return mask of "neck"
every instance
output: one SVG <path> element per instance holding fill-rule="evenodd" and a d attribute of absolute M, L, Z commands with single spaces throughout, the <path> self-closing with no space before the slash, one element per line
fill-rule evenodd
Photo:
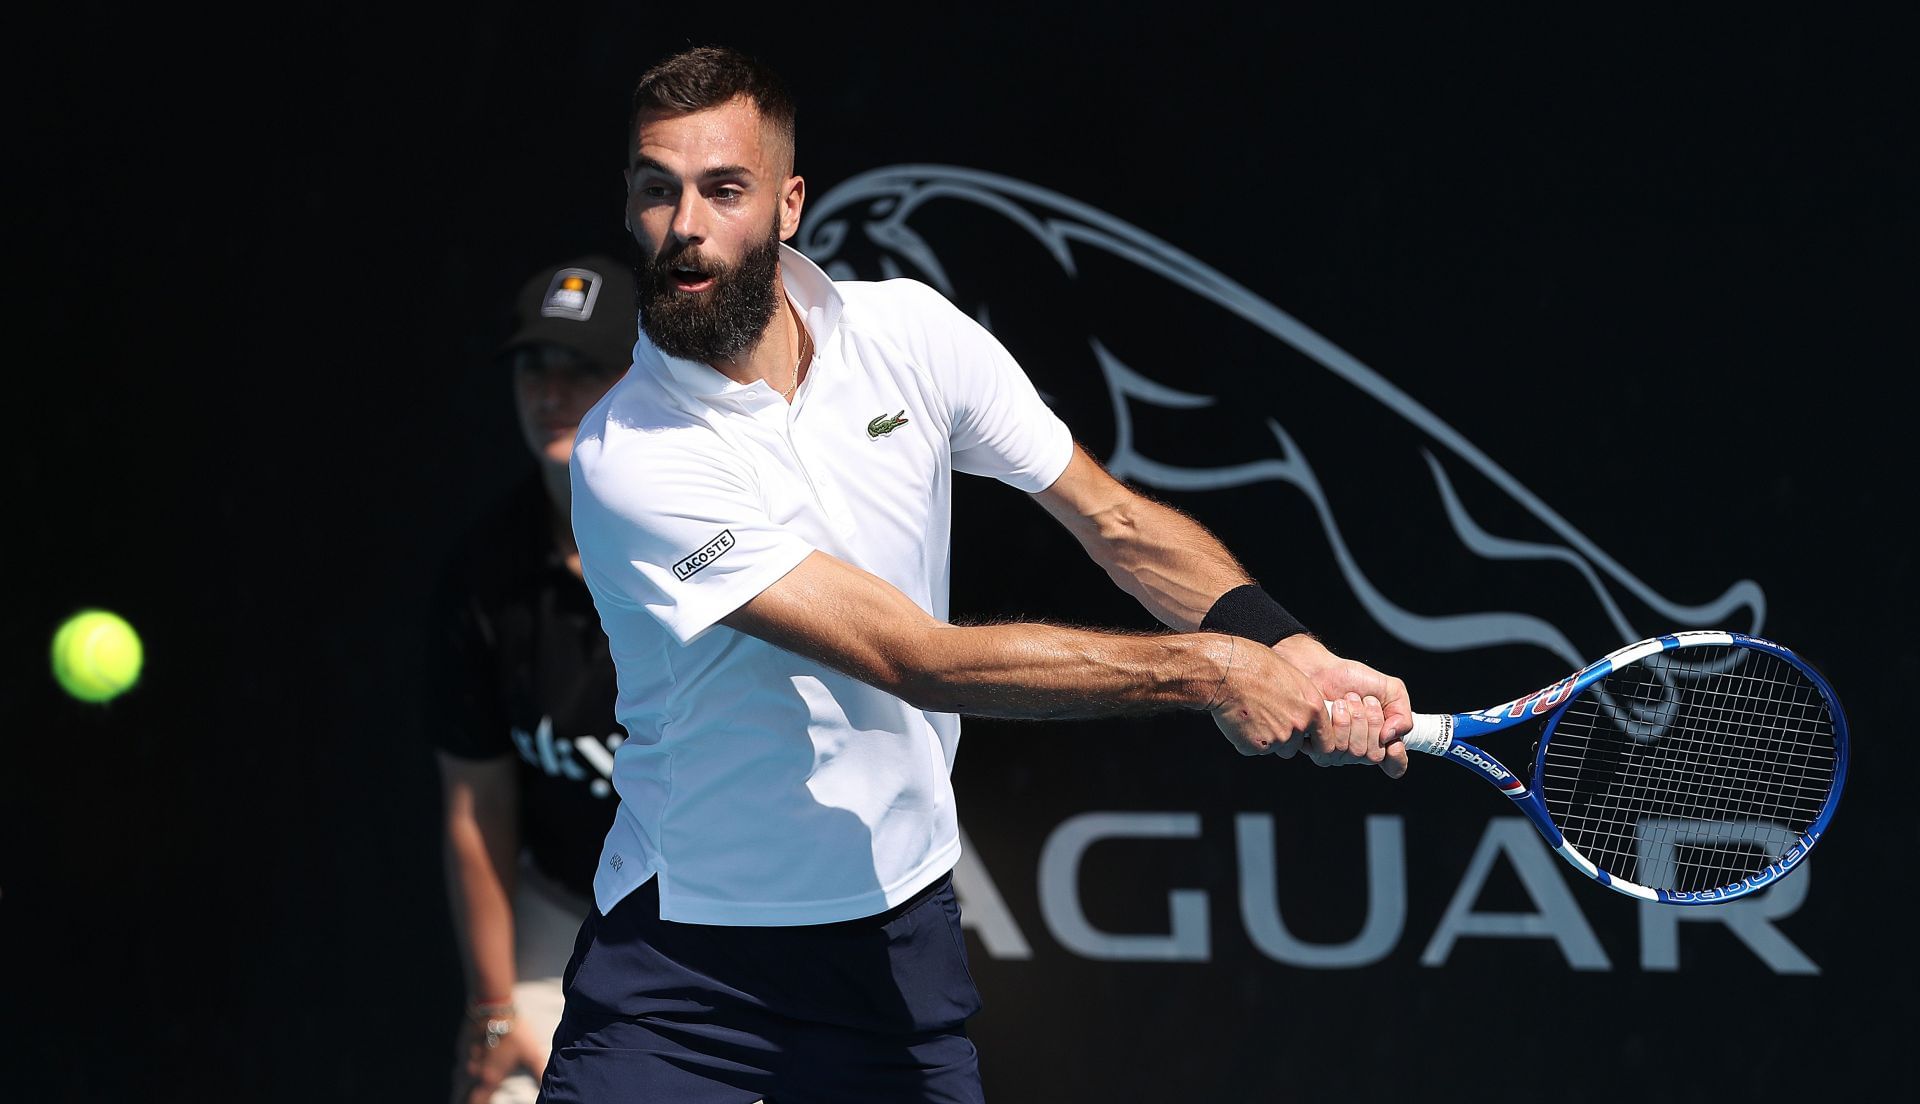
<path fill-rule="evenodd" d="M 733 360 L 712 362 L 712 367 L 734 381 L 743 384 L 764 381 L 779 394 L 790 398 L 804 372 L 800 362 L 803 347 L 801 327 L 786 295 L 783 283 L 777 274 L 775 278 L 776 309 L 756 344 L 745 354 Z"/>

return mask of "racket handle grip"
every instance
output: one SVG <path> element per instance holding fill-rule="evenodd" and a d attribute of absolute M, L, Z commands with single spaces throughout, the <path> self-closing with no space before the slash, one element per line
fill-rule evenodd
<path fill-rule="evenodd" d="M 1413 728 L 1404 736 L 1404 741 L 1409 750 L 1434 755 L 1445 755 L 1452 742 L 1452 716 L 1441 714 L 1413 713 Z"/>
<path fill-rule="evenodd" d="M 1451 743 L 1451 718 L 1444 715 L 1416 713 L 1412 715 L 1413 728 L 1401 738 L 1410 750 L 1436 755 L 1444 755 Z M 1330 723 L 1333 716 L 1334 701 L 1325 700 L 1324 704 Z"/>

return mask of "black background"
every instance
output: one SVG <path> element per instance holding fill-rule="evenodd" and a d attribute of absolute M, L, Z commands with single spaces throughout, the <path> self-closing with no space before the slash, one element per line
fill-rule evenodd
<path fill-rule="evenodd" d="M 1464 940 L 1443 970 L 1417 959 L 1494 805 L 1454 771 L 1423 770 L 1404 782 L 1234 757 L 1201 720 L 1043 726 L 972 724 L 955 778 L 968 828 L 1036 952 L 1030 963 L 974 958 L 989 1008 L 974 1022 L 995 1099 L 1282 1099 L 1313 1096 L 1601 1099 L 1619 1078 L 1652 1100 L 1707 1090 L 1780 1100 L 1830 1086 L 1905 1085 L 1914 977 L 1899 860 L 1920 840 L 1896 788 L 1916 655 L 1909 527 L 1915 155 L 1911 83 L 1897 28 L 1746 15 L 1738 26 L 1465 20 L 1336 25 L 1292 9 L 741 11 L 681 21 L 653 6 L 485 4 L 447 22 L 339 5 L 93 23 L 44 13 L 9 36 L 8 515 L 0 790 L 0 975 L 7 1095 L 27 1099 L 439 1100 L 461 994 L 440 883 L 433 762 L 419 735 L 417 628 L 430 575 L 463 524 L 524 470 L 504 382 L 488 362 L 514 288 L 535 266 L 594 249 L 618 251 L 625 96 L 645 65 L 683 44 L 720 40 L 760 54 L 787 74 L 801 106 L 799 166 L 817 196 L 863 169 L 925 161 L 999 172 L 1087 202 L 1200 258 L 1383 372 L 1658 590 L 1697 603 L 1748 577 L 1767 591 L 1766 633 L 1809 655 L 1838 685 L 1855 725 L 1855 776 L 1804 907 L 1780 927 L 1823 968 L 1819 978 L 1776 978 L 1724 931 L 1684 928 L 1681 973 L 1639 972 L 1631 901 L 1572 885 L 1615 968 L 1576 975 L 1548 944 Z M 1213 333 L 1124 285 L 1063 294 L 1015 251 L 978 258 L 1010 345 L 1068 406 L 1101 398 L 1044 357 L 1049 312 L 1066 335 L 1135 334 L 1201 390 L 1312 429 L 1368 490 L 1342 517 L 1381 576 L 1461 610 L 1508 596 L 1421 541 L 1432 487 L 1404 481 L 1405 431 L 1370 405 L 1215 354 Z M 1488 705 L 1565 673 L 1538 649 L 1437 657 L 1402 646 L 1356 611 L 1296 496 L 1255 492 L 1167 496 L 1210 525 L 1335 646 L 1407 677 L 1423 707 Z M 1052 943 L 1038 916 L 1032 873 L 1051 826 L 1087 809 L 1200 811 L 1204 838 L 1088 858 L 1089 908 L 1112 929 L 1153 931 L 1170 887 L 1205 887 L 1212 896 L 1214 960 L 1200 965 L 1090 963 Z M 1274 814 L 1303 937 L 1336 941 L 1358 924 L 1361 815 L 1394 812 L 1409 823 L 1410 928 L 1389 960 L 1357 972 L 1282 970 L 1249 947 L 1234 910 L 1233 813 Z M 955 611 L 1145 625 L 1042 515 L 1000 487 L 965 480 L 956 500 Z M 45 640 L 80 605 L 116 608 L 142 629 L 150 659 L 139 691 L 103 709 L 65 701 L 46 676 Z"/>

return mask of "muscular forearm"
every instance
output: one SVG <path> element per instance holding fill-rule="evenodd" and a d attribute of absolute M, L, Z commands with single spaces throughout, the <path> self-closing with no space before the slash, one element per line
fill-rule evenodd
<path fill-rule="evenodd" d="M 1195 631 L 1215 601 L 1227 591 L 1253 581 L 1225 547 L 1201 524 L 1179 511 L 1148 499 L 1112 479 L 1082 451 L 1054 487 L 1036 497 L 1043 507 L 1067 528 L 1111 578 L 1163 623 L 1180 632 Z"/>
<path fill-rule="evenodd" d="M 1218 702 L 1230 665 L 1236 677 L 1255 677 L 1259 666 L 1282 663 L 1267 649 L 1215 633 L 1140 635 L 1094 631 L 1043 624 L 953 625 L 936 620 L 892 585 L 847 562 L 816 552 L 776 583 L 721 620 L 725 625 L 826 665 L 928 710 L 1027 719 L 1084 717 L 1208 707 Z"/>
<path fill-rule="evenodd" d="M 1146 713 L 1177 708 L 1203 709 L 1215 701 L 1236 644 L 1217 634 L 1131 635 L 1097 632 L 1042 624 L 1020 623 L 986 626 L 937 626 L 924 631 L 898 666 L 897 694 L 920 708 L 982 716 L 1022 719 L 1072 718 Z"/>
<path fill-rule="evenodd" d="M 1139 713 L 1182 707 L 1208 710 L 1232 743 L 1245 754 L 1293 753 L 1295 737 L 1327 723 L 1323 697 L 1305 675 L 1274 651 L 1256 642 L 1214 633 L 1131 635 L 1028 623 L 960 627 L 938 621 L 886 581 L 835 557 L 815 551 L 780 580 L 725 617 L 720 623 L 848 674 L 925 709 L 1010 718 L 1045 719 Z"/>
<path fill-rule="evenodd" d="M 1174 509 L 1137 496 L 1129 502 L 1090 520 L 1098 524 L 1098 539 L 1082 544 L 1114 581 L 1158 619 L 1178 631 L 1192 631 L 1198 627 L 1212 605 L 1224 592 L 1253 581 L 1217 538 L 1196 521 Z"/>

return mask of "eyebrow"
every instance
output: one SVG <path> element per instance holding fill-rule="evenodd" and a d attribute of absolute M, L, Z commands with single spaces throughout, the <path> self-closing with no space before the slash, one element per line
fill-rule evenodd
<path fill-rule="evenodd" d="M 701 178 L 734 177 L 753 179 L 755 174 L 745 166 L 734 164 L 707 167 L 698 174 Z M 632 165 L 634 169 L 648 170 L 669 177 L 677 175 L 660 162 L 644 156 L 637 155 L 634 159 Z"/>

